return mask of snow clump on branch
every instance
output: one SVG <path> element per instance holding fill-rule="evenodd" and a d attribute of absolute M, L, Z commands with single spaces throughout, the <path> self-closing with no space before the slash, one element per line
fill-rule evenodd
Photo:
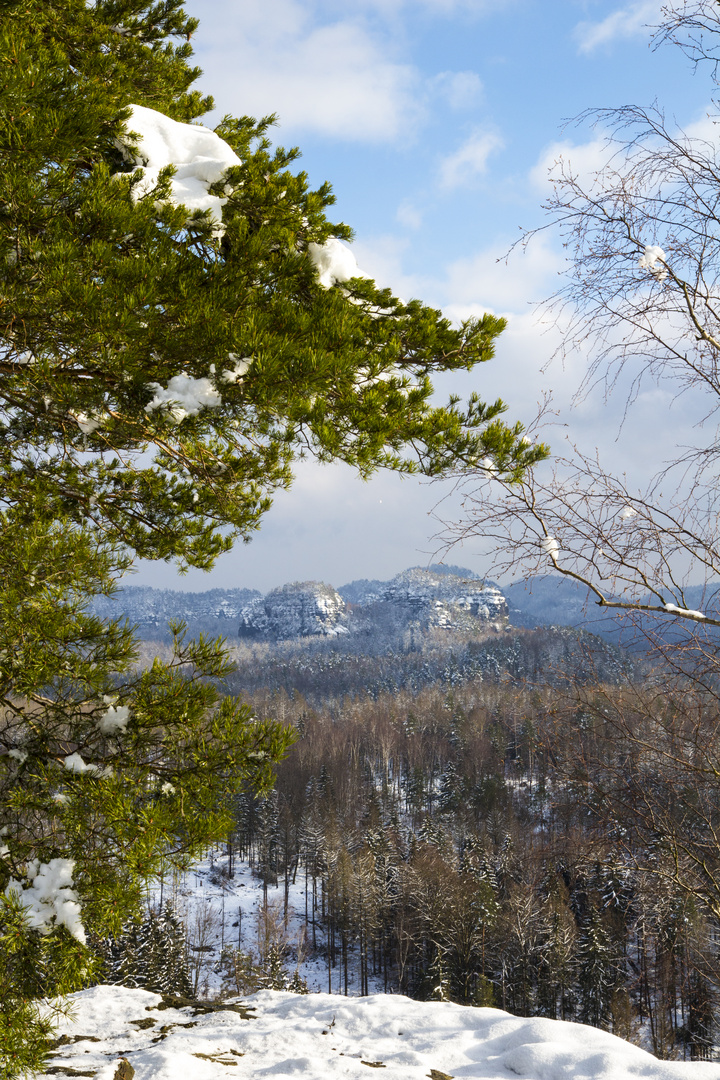
<path fill-rule="evenodd" d="M 143 180 L 133 189 L 133 197 L 136 201 L 151 191 L 157 185 L 160 171 L 171 165 L 176 169 L 170 181 L 170 202 L 175 205 L 182 205 L 191 211 L 210 211 L 215 223 L 214 236 L 223 236 L 222 208 L 227 199 L 209 192 L 211 186 L 221 180 L 227 169 L 241 164 L 241 160 L 224 140 L 210 129 L 201 125 L 180 123 L 152 109 L 137 105 L 130 105 L 131 115 L 126 124 L 127 131 L 118 140 L 118 145 L 125 157 L 144 170 Z M 129 132 L 135 132 L 137 137 L 130 136 Z"/>
<path fill-rule="evenodd" d="M 553 562 L 557 562 L 557 557 L 560 551 L 560 547 L 559 543 L 555 537 L 548 535 L 540 539 L 540 547 L 542 551 L 550 556 Z"/>
<path fill-rule="evenodd" d="M 145 412 L 149 413 L 165 405 L 170 405 L 170 416 L 177 424 L 188 416 L 198 414 L 201 408 L 206 407 L 216 408 L 221 405 L 222 399 L 220 394 L 213 386 L 209 378 L 204 377 L 197 379 L 184 374 L 171 377 L 166 389 L 158 382 L 149 383 L 148 388 L 155 391 L 155 396 L 145 407 Z"/>
<path fill-rule="evenodd" d="M 308 254 L 317 272 L 319 284 L 325 288 L 329 288 L 338 283 L 344 282 L 357 277 L 368 277 L 359 267 L 354 255 L 350 248 L 335 237 L 330 237 L 325 243 L 319 244 L 312 242 L 308 244 Z"/>
<path fill-rule="evenodd" d="M 704 620 L 708 617 L 704 613 L 697 610 L 681 608 L 671 603 L 666 603 L 663 605 L 665 611 L 698 620 Z"/>
<path fill-rule="evenodd" d="M 109 705 L 108 710 L 98 719 L 98 727 L 103 734 L 107 735 L 125 731 L 130 717 L 130 710 L 128 706 L 119 706 L 115 708 L 106 697 L 105 703 Z"/>
<path fill-rule="evenodd" d="M 87 773 L 101 777 L 113 776 L 113 772 L 112 768 L 85 762 L 79 753 L 76 752 L 66 756 L 63 761 L 64 768 L 71 772 L 78 774 L 82 774 Z"/>
<path fill-rule="evenodd" d="M 640 268 L 648 270 L 654 276 L 658 282 L 662 282 L 667 278 L 668 274 L 667 268 L 663 265 L 666 259 L 666 253 L 662 248 L 656 245 L 646 245 L 638 264 Z"/>
<path fill-rule="evenodd" d="M 16 879 L 11 879 L 5 891 L 6 896 L 15 896 L 26 910 L 29 925 L 44 935 L 50 934 L 54 924 L 66 926 L 72 936 L 82 943 L 86 943 L 86 935 L 81 919 L 81 908 L 76 894 L 72 888 L 73 881 L 74 859 L 54 858 L 48 863 L 40 863 L 37 859 L 27 863 L 26 878 L 31 884 L 26 888 Z"/>
<path fill-rule="evenodd" d="M 100 427 L 104 420 L 103 416 L 95 413 L 87 414 L 80 412 L 71 412 L 70 414 L 77 423 L 83 434 L 87 435 L 91 434 Z"/>
<path fill-rule="evenodd" d="M 220 376 L 221 380 L 227 383 L 236 383 L 242 380 L 253 361 L 253 357 L 239 358 L 232 353 L 227 356 L 230 361 L 234 361 L 234 367 L 231 369 L 224 369 Z"/>

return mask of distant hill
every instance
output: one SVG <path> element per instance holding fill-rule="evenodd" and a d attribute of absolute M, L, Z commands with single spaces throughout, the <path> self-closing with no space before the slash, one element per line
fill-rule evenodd
<path fill-rule="evenodd" d="M 169 642 L 168 621 L 185 620 L 191 637 L 203 633 L 235 640 L 239 636 L 264 641 L 282 641 L 316 634 L 329 638 L 359 634 L 367 641 L 374 635 L 384 641 L 404 640 L 404 636 L 440 629 L 469 631 L 483 623 L 527 629 L 552 626 L 580 629 L 627 648 L 639 637 L 621 616 L 597 607 L 593 594 L 581 584 L 557 574 L 544 575 L 502 587 L 461 566 L 436 564 L 426 567 L 413 567 L 388 580 L 358 579 L 336 588 L 319 582 L 291 583 L 264 595 L 257 590 L 234 588 L 192 592 L 127 585 L 113 597 L 97 597 L 91 609 L 102 618 L 128 618 L 142 640 Z M 686 606 L 718 615 L 720 611 L 720 583 L 690 587 L 684 591 Z M 689 631 L 679 620 L 668 620 L 662 631 L 666 638 L 681 637 Z M 635 625 L 643 628 L 643 620 L 635 617 Z M 709 628 L 708 634 L 717 638 L 717 632 Z M 640 633 L 639 648 L 645 646 Z"/>
<path fill-rule="evenodd" d="M 206 633 L 214 636 L 237 637 L 241 609 L 260 594 L 256 589 L 214 589 L 203 592 L 188 592 L 142 586 L 126 586 L 111 597 L 96 597 L 90 609 L 101 618 L 124 618 L 137 627 L 138 636 L 143 640 L 166 641 L 172 640 L 167 624 L 171 620 L 184 620 L 188 625 L 191 635 Z"/>
<path fill-rule="evenodd" d="M 459 566 L 412 567 L 387 581 L 355 581 L 337 590 L 320 582 L 289 583 L 264 595 L 253 589 L 217 589 L 196 593 L 129 586 L 112 598 L 97 598 L 93 610 L 103 618 L 126 616 L 143 640 L 162 643 L 170 640 L 169 620 L 185 620 L 191 637 L 203 633 L 224 637 L 237 647 L 237 670 L 227 684 L 234 692 L 249 693 L 262 686 L 319 699 L 329 694 L 379 693 L 404 689 L 414 692 L 437 681 L 451 685 L 474 679 L 560 685 L 565 680 L 598 676 L 612 683 L 632 670 L 622 651 L 591 633 L 579 590 L 553 577 L 535 579 L 531 588 L 512 586 L 506 591 Z"/>
<path fill-rule="evenodd" d="M 504 586 L 503 591 L 508 603 L 511 624 L 530 628 L 540 625 L 582 626 L 595 632 L 600 631 L 589 623 L 597 623 L 598 627 L 607 622 L 607 612 L 598 617 L 594 610 L 595 598 L 588 588 L 560 575 L 544 575 L 535 577 L 526 582 L 520 582 Z"/>
<path fill-rule="evenodd" d="M 577 582 L 558 574 L 536 576 L 525 582 L 513 583 L 502 588 L 508 603 L 510 625 L 528 628 L 551 625 L 580 628 L 613 643 L 625 647 L 644 648 L 646 644 L 643 631 L 652 625 L 655 637 L 660 631 L 665 640 L 676 638 L 680 640 L 690 632 L 697 633 L 697 623 L 689 626 L 676 619 L 668 619 L 659 625 L 656 616 L 634 614 L 631 621 L 621 613 L 599 607 L 591 590 Z M 689 586 L 684 589 L 684 603 L 689 608 L 718 616 L 720 612 L 720 582 L 706 585 Z M 715 628 L 706 628 L 710 636 L 718 637 Z M 647 598 L 647 603 L 656 603 L 655 598 Z M 669 595 L 668 602 L 676 602 Z"/>

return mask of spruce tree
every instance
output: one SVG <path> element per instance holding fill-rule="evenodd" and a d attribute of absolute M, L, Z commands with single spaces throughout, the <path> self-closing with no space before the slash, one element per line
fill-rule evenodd
<path fill-rule="evenodd" d="M 182 923 L 169 903 L 159 912 L 151 912 L 145 920 L 129 924 L 119 938 L 107 940 L 99 950 L 104 962 L 102 976 L 104 982 L 184 997 L 191 997 L 192 991 L 186 956 L 186 934 Z"/>
<path fill-rule="evenodd" d="M 297 151 L 270 148 L 267 120 L 225 117 L 213 134 L 193 123 L 213 106 L 195 90 L 189 41 L 196 25 L 177 0 L 2 0 L 0 7 L 0 518 L 0 939 L 10 943 L 1 956 L 0 1063 L 7 1080 L 39 1062 L 48 1027 L 29 1003 L 40 995 L 70 990 L 93 977 L 86 935 L 111 936 L 139 912 L 142 882 L 170 861 L 182 863 L 231 830 L 233 801 L 242 789 L 268 792 L 272 768 L 291 740 L 280 724 L 256 721 L 246 707 L 217 689 L 229 668 L 221 643 L 186 641 L 182 626 L 175 627 L 174 660 L 137 673 L 134 635 L 122 622 L 105 623 L 88 613 L 92 595 L 112 593 L 120 575 L 138 555 L 206 569 L 237 539 L 251 537 L 276 490 L 291 484 L 293 460 L 308 453 L 322 461 L 343 460 L 366 476 L 379 467 L 436 475 L 487 456 L 508 480 L 545 453 L 501 420 L 502 402 L 434 403 L 431 376 L 488 360 L 504 321 L 488 315 L 454 329 L 438 312 L 415 301 L 405 304 L 367 279 L 327 268 L 351 231 L 325 217 L 333 198 L 328 185 L 311 192 L 304 173 L 291 170 Z M 198 200 L 182 186 L 196 168 L 171 151 L 157 164 L 148 133 L 169 132 L 172 146 L 209 145 L 216 165 Z"/>
<path fill-rule="evenodd" d="M 603 916 L 594 903 L 590 903 L 580 933 L 578 944 L 577 969 L 580 998 L 579 1019 L 584 1023 L 609 1030 L 612 1022 L 612 1001 L 615 990 L 622 984 L 621 961 Z"/>

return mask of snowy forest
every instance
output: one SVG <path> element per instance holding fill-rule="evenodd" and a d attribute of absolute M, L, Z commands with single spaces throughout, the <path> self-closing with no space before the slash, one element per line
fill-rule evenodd
<path fill-rule="evenodd" d="M 313 705 L 299 693 L 255 692 L 250 699 L 259 716 L 281 716 L 296 736 L 270 796 L 258 800 L 246 791 L 234 802 L 234 831 L 214 852 L 214 880 L 228 888 L 242 860 L 249 863 L 271 914 L 269 935 L 262 944 L 228 945 L 210 959 L 220 970 L 246 973 L 226 988 L 255 986 L 244 967 L 250 952 L 269 981 L 278 967 L 292 973 L 299 950 L 325 967 L 333 992 L 367 993 L 369 986 L 418 998 L 498 1007 L 523 1016 L 537 1015 L 592 1024 L 644 1045 L 659 1057 L 710 1057 L 718 1034 L 717 895 L 706 860 L 710 852 L 702 831 L 717 803 L 716 782 L 695 755 L 700 745 L 708 756 L 719 752 L 716 713 L 679 720 L 682 703 L 667 698 L 664 680 L 644 672 L 644 678 L 569 688 L 505 678 L 440 679 L 420 690 L 334 696 L 316 684 Z M 302 885 L 300 909 L 294 888 L 293 933 L 287 934 L 290 886 Z M 658 723 L 656 708 L 661 698 L 665 715 Z M 692 858 L 678 862 L 680 844 Z"/>

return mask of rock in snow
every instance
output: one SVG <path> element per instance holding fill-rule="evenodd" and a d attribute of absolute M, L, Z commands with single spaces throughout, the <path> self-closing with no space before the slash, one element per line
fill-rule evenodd
<path fill-rule="evenodd" d="M 465 579 L 455 575 L 439 574 L 418 567 L 402 572 L 387 583 L 371 583 L 379 586 L 379 592 L 362 596 L 356 603 L 357 608 L 375 604 L 374 616 L 379 630 L 391 607 L 402 623 L 415 622 L 425 628 L 434 627 L 450 629 L 469 627 L 474 621 L 504 624 L 507 620 L 507 603 L 497 587 L 480 580 Z M 336 637 L 354 632 L 358 627 L 341 594 L 331 586 L 320 582 L 304 582 L 285 585 L 251 601 L 240 613 L 239 637 L 276 641 L 313 636 Z M 362 625 L 367 629 L 367 618 Z"/>
<path fill-rule="evenodd" d="M 350 998 L 320 994 L 300 996 L 285 992 L 262 991 L 243 1000 L 250 1013 L 236 1005 L 172 1008 L 157 994 L 121 987 L 99 986 L 72 995 L 74 1020 L 62 1022 L 60 1033 L 69 1039 L 57 1048 L 46 1076 L 63 1075 L 97 1076 L 98 1080 L 112 1080 L 122 1057 L 135 1069 L 134 1080 L 218 1080 L 305 1077 L 309 1080 L 329 1080 L 342 1077 L 370 1080 L 369 1068 L 384 1068 L 383 1080 L 419 1080 L 438 1074 L 465 1080 L 577 1080 L 720 1080 L 720 1063 L 665 1062 L 611 1034 L 578 1024 L 539 1018 L 522 1019 L 495 1009 L 466 1007 L 444 1002 L 422 1003 L 397 994 Z"/>

